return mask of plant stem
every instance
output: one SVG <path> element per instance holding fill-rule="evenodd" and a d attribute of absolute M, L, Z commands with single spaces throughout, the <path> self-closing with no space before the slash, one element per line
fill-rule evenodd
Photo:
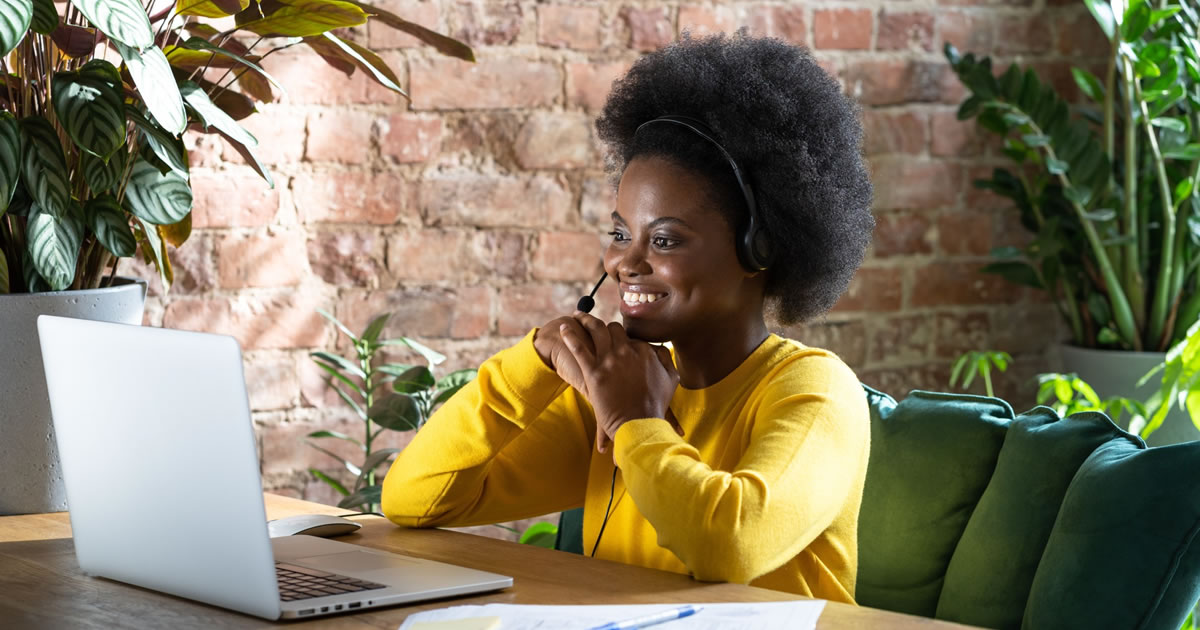
<path fill-rule="evenodd" d="M 985 385 L 985 390 L 988 397 L 994 397 L 993 389 L 990 377 L 990 367 L 984 364 L 982 371 L 982 375 L 984 379 Z"/>
<path fill-rule="evenodd" d="M 1133 112 L 1134 95 L 1133 86 L 1136 82 L 1134 76 L 1131 62 L 1122 55 L 1122 67 L 1124 100 L 1125 130 L 1124 146 L 1125 204 L 1122 223 L 1129 240 L 1123 266 L 1124 286 L 1128 291 L 1131 306 L 1138 329 L 1143 329 L 1145 322 L 1145 288 L 1140 266 L 1139 240 L 1145 236 L 1140 235 L 1140 224 L 1137 200 L 1138 171 L 1137 148 L 1138 134 Z M 1111 145 L 1109 155 L 1113 155 Z"/>
<path fill-rule="evenodd" d="M 1143 127 L 1152 156 L 1162 204 L 1162 248 L 1150 319 L 1147 324 L 1145 341 L 1148 346 L 1162 350 L 1160 344 L 1171 301 L 1170 293 L 1175 251 L 1175 212 L 1172 192 L 1165 165 L 1146 103 L 1142 97 L 1140 87 L 1135 80 L 1133 84 L 1135 98 L 1140 109 Z"/>

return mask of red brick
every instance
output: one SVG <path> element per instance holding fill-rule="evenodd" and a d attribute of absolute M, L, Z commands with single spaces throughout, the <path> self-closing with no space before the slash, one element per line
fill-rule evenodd
<path fill-rule="evenodd" d="M 693 37 L 701 37 L 717 33 L 731 33 L 737 29 L 737 22 L 731 8 L 722 6 L 700 6 L 684 5 L 679 7 L 678 18 L 678 29 L 680 34 L 688 30 Z"/>
<path fill-rule="evenodd" d="M 390 237 L 386 262 L 393 276 L 400 280 L 474 282 L 484 279 L 493 284 L 500 278 L 521 278 L 526 274 L 525 239 L 519 234 L 489 231 L 421 229 L 397 232 Z"/>
<path fill-rule="evenodd" d="M 866 363 L 866 351 L 867 341 L 866 328 L 862 320 L 852 320 L 848 321 L 825 321 L 786 327 L 777 332 L 783 336 L 799 341 L 807 346 L 825 349 L 834 353 L 851 367 L 856 369 Z"/>
<path fill-rule="evenodd" d="M 1053 41 L 1049 20 L 1043 15 L 1004 16 L 996 19 L 996 39 L 995 54 L 1000 55 L 1025 54 L 1040 54 L 1048 52 L 1052 49 Z"/>
<path fill-rule="evenodd" d="M 995 275 L 980 273 L 981 264 L 943 261 L 931 263 L 916 269 L 916 276 L 920 280 L 913 285 L 910 306 L 917 307 L 929 306 L 958 305 L 1002 304 L 1012 302 L 1019 297 L 1020 289 Z"/>
<path fill-rule="evenodd" d="M 281 97 L 281 101 L 293 104 L 309 104 L 328 105 L 362 103 L 367 101 L 367 87 L 372 81 L 365 72 L 357 71 L 349 78 L 306 46 L 293 48 L 270 56 L 263 60 L 262 66 L 269 73 L 287 90 L 286 95 Z M 248 119 L 265 118 L 259 114 Z"/>
<path fill-rule="evenodd" d="M 459 1 L 455 6 L 455 11 L 460 28 L 456 31 L 455 37 L 475 47 L 513 44 L 519 35 L 522 22 L 522 8 L 517 2 L 501 2 L 497 0 L 490 0 L 486 2 Z"/>
<path fill-rule="evenodd" d="M 994 19 L 989 15 L 980 14 L 957 11 L 940 11 L 937 17 L 938 40 L 936 50 L 941 51 L 946 43 L 952 43 L 963 55 L 970 51 L 979 54 L 991 54 L 993 45 L 993 37 Z"/>
<path fill-rule="evenodd" d="M 938 4 L 949 6 L 959 6 L 978 7 L 985 6 L 999 8 L 1014 8 L 1031 6 L 1035 0 L 938 0 Z M 1053 4 L 1060 0 L 1048 0 L 1048 3 Z"/>
<path fill-rule="evenodd" d="M 598 156 L 591 132 L 592 119 L 585 115 L 538 112 L 531 115 L 518 134 L 514 149 L 518 163 L 525 169 L 574 169 L 597 163 Z"/>
<path fill-rule="evenodd" d="M 211 234 L 201 233 L 194 233 L 179 249 L 171 248 L 168 255 L 171 261 L 174 276 L 171 290 L 174 295 L 199 295 L 213 290 L 217 285 L 215 265 L 213 263 L 213 238 Z M 152 273 L 141 277 L 158 279 L 158 273 Z"/>
<path fill-rule="evenodd" d="M 601 13 L 599 7 L 576 7 L 564 5 L 542 5 L 537 8 L 538 32 L 538 43 L 554 47 L 563 47 L 579 50 L 594 50 L 601 47 L 604 31 Z"/>
<path fill-rule="evenodd" d="M 499 292 L 499 303 L 498 334 L 503 335 L 522 335 L 535 327 L 540 327 L 550 320 L 569 314 L 574 311 L 580 294 L 575 288 L 562 285 L 527 285 L 508 288 Z"/>
<path fill-rule="evenodd" d="M 602 270 L 601 258 L 609 237 L 595 233 L 561 232 L 542 232 L 538 237 L 532 265 L 534 278 L 539 280 L 584 281 L 599 276 Z"/>
<path fill-rule="evenodd" d="M 937 222 L 938 230 L 939 251 L 944 254 L 951 255 L 986 256 L 993 250 L 996 216 L 993 212 L 947 212 L 940 215 Z"/>
<path fill-rule="evenodd" d="M 351 164 L 362 164 L 371 161 L 373 128 L 378 118 L 374 113 L 349 110 L 336 110 L 310 113 L 308 125 L 308 139 L 305 152 L 305 159 L 310 162 L 337 162 Z"/>
<path fill-rule="evenodd" d="M 338 302 L 336 316 L 356 334 L 364 329 L 376 316 L 386 313 L 392 314 L 381 338 L 414 337 L 422 339 L 431 338 L 455 338 L 476 339 L 486 335 L 491 327 L 492 290 L 485 286 L 452 288 L 416 288 L 393 291 L 358 291 L 344 294 Z"/>
<path fill-rule="evenodd" d="M 269 424 L 258 429 L 262 445 L 263 472 L 265 476 L 296 471 L 306 471 L 310 467 L 315 467 L 336 477 L 343 474 L 345 470 L 341 462 L 317 450 L 305 443 L 305 436 L 316 431 L 329 430 L 340 432 L 361 440 L 365 429 L 363 423 L 357 417 L 346 414 L 335 420 L 290 422 Z M 365 458 L 361 450 L 356 446 L 344 440 L 322 438 L 312 440 L 322 447 L 356 464 L 361 464 Z M 402 448 L 410 442 L 414 431 L 402 432 L 386 430 L 380 434 L 378 441 L 373 443 L 372 448 Z M 320 496 L 331 496 L 323 491 Z M 381 474 L 385 469 L 379 468 Z"/>
<path fill-rule="evenodd" d="M 439 22 L 438 4 L 432 1 L 396 0 L 377 0 L 371 5 L 395 14 L 404 19 L 438 32 L 445 32 Z M 397 48 L 410 48 L 427 46 L 417 39 L 387 25 L 379 18 L 372 18 L 368 23 L 368 47 L 376 51 Z"/>
<path fill-rule="evenodd" d="M 987 311 L 970 311 L 968 312 L 939 312 L 936 316 L 936 334 L 934 338 L 935 356 L 942 359 L 953 360 L 969 351 L 990 349 L 990 325 Z"/>
<path fill-rule="evenodd" d="M 900 213 L 880 213 L 876 218 L 876 226 L 871 247 L 875 257 L 880 258 L 908 255 L 927 254 L 932 252 L 931 237 L 932 219 L 925 213 L 898 212 Z"/>
<path fill-rule="evenodd" d="M 300 162 L 303 156 L 306 134 L 306 115 L 301 111 L 280 105 L 259 106 L 264 110 L 238 123 L 257 138 L 258 145 L 249 149 L 260 162 L 267 165 L 291 164 Z M 232 147 L 225 143 L 222 156 L 226 162 L 245 163 L 242 156 Z"/>
<path fill-rule="evenodd" d="M 933 51 L 934 15 L 927 12 L 892 12 L 881 10 L 879 16 L 879 28 L 876 45 L 876 50 L 900 50 Z"/>
<path fill-rule="evenodd" d="M 756 5 L 749 8 L 746 23 L 752 33 L 757 35 L 778 38 L 793 44 L 806 45 L 808 41 L 807 26 L 804 14 L 805 8 L 801 6 Z"/>
<path fill-rule="evenodd" d="M 630 48 L 641 51 L 651 51 L 661 47 L 671 42 L 675 31 L 667 8 L 661 7 L 650 9 L 643 9 L 629 6 L 621 8 L 621 14 L 627 24 L 630 31 Z"/>
<path fill-rule="evenodd" d="M 622 77 L 628 70 L 632 63 L 625 61 L 606 63 L 567 63 L 567 102 L 569 107 L 582 107 L 591 112 L 599 111 L 603 106 L 615 80 Z"/>
<path fill-rule="evenodd" d="M 294 358 L 285 355 L 261 356 L 247 357 L 245 363 L 245 377 L 250 406 L 253 411 L 289 409 L 298 404 L 300 387 Z"/>
<path fill-rule="evenodd" d="M 246 235 L 225 234 L 217 242 L 217 266 L 220 284 L 224 288 L 271 287 L 293 286 L 302 282 L 308 273 L 307 266 L 302 262 L 307 260 L 304 235 L 299 229 L 280 232 Z"/>
<path fill-rule="evenodd" d="M 571 205 L 572 195 L 560 178 L 542 175 L 519 177 L 461 174 L 456 176 L 447 176 L 423 179 L 419 185 L 419 208 L 427 225 L 459 225 L 493 227 L 513 226 L 539 228 L 567 224 L 573 213 Z"/>
<path fill-rule="evenodd" d="M 858 311 L 878 312 L 899 310 L 902 304 L 903 294 L 903 271 L 898 268 L 883 268 L 863 267 L 857 271 L 847 291 L 840 299 L 834 308 L 837 312 Z"/>
<path fill-rule="evenodd" d="M 1109 42 L 1091 14 L 1081 6 L 1078 11 L 1071 13 L 1060 13 L 1055 16 L 1054 22 L 1056 37 L 1056 49 L 1060 55 L 1072 57 L 1082 57 L 1090 59 L 1106 58 L 1110 49 Z"/>
<path fill-rule="evenodd" d="M 1040 354 L 1050 345 L 1067 336 L 1065 332 L 1060 337 L 1059 330 L 1069 329 L 1054 306 L 1047 304 L 1040 305 L 1019 305 L 1001 310 L 996 308 L 991 314 L 992 344 L 994 348 L 1007 351 L 1015 355 L 1028 353 L 1033 354 Z"/>
<path fill-rule="evenodd" d="M 407 109 L 408 99 L 396 91 L 385 86 L 363 70 L 359 70 L 354 77 L 361 75 L 367 80 L 361 103 L 391 105 Z M 379 52 L 379 57 L 395 76 L 401 89 L 410 95 L 407 58 L 405 51 L 395 50 Z"/>
<path fill-rule="evenodd" d="M 491 57 L 473 64 L 458 60 L 441 58 L 414 60 L 410 66 L 412 108 L 422 110 L 511 108 L 516 107 L 544 107 L 554 104 L 562 88 L 562 75 L 555 63 L 507 57 Z"/>
<path fill-rule="evenodd" d="M 955 111 L 934 112 L 931 118 L 932 140 L 930 151 L 932 156 L 969 157 L 981 155 L 987 137 L 980 129 L 973 119 L 964 121 L 958 119 Z"/>
<path fill-rule="evenodd" d="M 351 230 L 320 230 L 310 233 L 307 243 L 308 261 L 313 273 L 328 283 L 339 286 L 379 287 L 381 278 L 387 274 L 384 262 L 385 250 L 385 239 L 373 231 Z"/>
<path fill-rule="evenodd" d="M 215 133 L 205 133 L 189 130 L 183 136 L 184 146 L 188 156 L 189 166 L 193 169 L 207 167 L 216 167 L 221 165 L 223 161 L 221 155 L 225 148 L 225 140 L 219 135 Z"/>
<path fill-rule="evenodd" d="M 442 118 L 401 113 L 393 115 L 383 122 L 380 132 L 380 150 L 383 156 L 400 163 L 424 162 L 433 159 L 440 152 L 443 129 Z"/>
<path fill-rule="evenodd" d="M 878 158 L 870 162 L 875 195 L 874 209 L 929 209 L 952 206 L 957 203 L 963 183 L 963 171 L 960 165 L 943 161 L 922 161 L 894 158 Z"/>
<path fill-rule="evenodd" d="M 849 93 L 863 105 L 887 105 L 914 102 L 935 102 L 958 94 L 948 94 L 949 81 L 958 82 L 948 64 L 943 60 L 936 61 L 884 58 L 868 58 L 848 65 L 842 75 Z"/>
<path fill-rule="evenodd" d="M 282 177 L 277 178 L 275 188 L 271 190 L 265 180 L 245 167 L 217 172 L 194 171 L 191 175 L 193 198 L 192 223 L 194 229 L 229 227 L 256 227 L 270 224 L 279 211 L 279 188 L 287 183 Z"/>
<path fill-rule="evenodd" d="M 293 184 L 294 198 L 300 220 L 306 223 L 366 223 L 378 225 L 391 225 L 407 214 L 411 215 L 410 205 L 407 199 L 411 185 L 403 180 L 400 174 L 386 171 L 369 172 L 363 171 L 317 171 L 296 177 Z"/>
<path fill-rule="evenodd" d="M 864 153 L 869 156 L 883 154 L 919 154 L 924 153 L 929 143 L 928 136 L 929 119 L 925 113 L 908 111 L 897 112 L 884 110 L 867 109 L 863 111 L 864 143 Z"/>
<path fill-rule="evenodd" d="M 583 223 L 590 226 L 601 226 L 608 229 L 612 222 L 611 216 L 616 204 L 616 192 L 608 177 L 589 177 L 584 179 L 581 203 L 581 212 Z"/>
<path fill-rule="evenodd" d="M 927 315 L 915 315 L 884 318 L 872 318 L 870 322 L 870 349 L 867 361 L 873 363 L 912 363 L 928 359 L 935 338 L 933 321 Z"/>
<path fill-rule="evenodd" d="M 938 361 L 895 367 L 874 367 L 856 373 L 862 383 L 892 396 L 898 400 L 902 400 L 914 389 L 943 392 L 948 389 L 950 366 L 948 362 Z"/>
<path fill-rule="evenodd" d="M 1071 71 L 1072 66 L 1077 65 L 1090 71 L 1099 78 L 1103 76 L 1106 69 L 1105 62 L 1085 63 L 1074 64 L 1063 61 L 1037 61 L 1021 66 L 1023 70 L 1027 67 L 1033 69 L 1043 83 L 1047 83 L 1051 85 L 1060 97 L 1071 103 L 1084 102 L 1092 103 L 1078 88 Z"/>
<path fill-rule="evenodd" d="M 813 27 L 814 47 L 820 49 L 865 50 L 870 48 L 873 23 L 873 16 L 869 9 L 856 9 L 841 8 L 837 9 L 818 9 L 813 12 Z"/>
<path fill-rule="evenodd" d="M 324 298 L 318 295 L 298 293 L 286 293 L 274 296 L 182 298 L 172 301 L 167 305 L 162 324 L 169 328 L 209 332 L 234 336 L 245 349 L 321 347 L 326 337 L 325 321 L 315 310 L 325 305 Z"/>

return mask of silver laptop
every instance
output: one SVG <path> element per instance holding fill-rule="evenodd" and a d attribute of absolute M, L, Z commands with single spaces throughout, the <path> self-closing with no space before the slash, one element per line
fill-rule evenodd
<path fill-rule="evenodd" d="M 512 586 L 511 577 L 383 552 L 332 540 L 300 535 L 269 539 L 255 443 L 239 345 L 227 336 L 71 319 L 42 315 L 37 323 L 78 562 L 85 574 L 100 576 L 270 619 L 306 617 L 500 589 Z M 323 587 L 296 587 L 305 581 L 315 581 Z"/>

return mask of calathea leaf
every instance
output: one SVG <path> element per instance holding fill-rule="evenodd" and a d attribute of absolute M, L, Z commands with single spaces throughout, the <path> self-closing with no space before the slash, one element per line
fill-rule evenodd
<path fill-rule="evenodd" d="M 186 179 L 189 174 L 188 163 L 184 148 L 181 140 L 170 135 L 147 119 L 134 107 L 127 105 L 125 111 L 126 117 L 130 120 L 143 132 L 142 137 L 152 152 L 172 171 Z"/>
<path fill-rule="evenodd" d="M 171 135 L 177 136 L 183 132 L 187 123 L 182 101 L 172 69 L 164 53 L 156 46 L 150 46 L 141 51 L 115 42 L 117 48 L 126 65 L 142 99 L 154 120 Z"/>
<path fill-rule="evenodd" d="M 138 159 L 134 164 L 129 182 L 126 186 L 124 204 L 127 209 L 137 217 L 145 222 L 156 225 L 170 225 L 182 220 L 192 208 L 192 193 L 187 181 L 174 172 L 160 173 L 158 169 L 144 160 Z"/>
<path fill-rule="evenodd" d="M 31 29 L 39 34 L 48 35 L 52 34 L 58 25 L 59 21 L 59 16 L 53 0 L 34 0 L 33 4 L 34 8 L 33 17 L 31 21 Z"/>
<path fill-rule="evenodd" d="M 142 250 L 144 260 L 148 263 L 153 263 L 160 273 L 160 279 L 164 286 L 164 290 L 168 290 L 173 282 L 173 270 L 169 256 L 158 226 L 137 218 L 138 223 L 140 228 L 137 233 Z"/>
<path fill-rule="evenodd" d="M 19 125 L 13 115 L 7 112 L 0 112 L 0 217 L 8 209 L 19 181 L 20 169 L 21 146 Z"/>
<path fill-rule="evenodd" d="M 114 189 L 123 175 L 128 158 L 128 154 L 124 151 L 118 151 L 109 159 L 107 163 L 99 158 L 86 154 L 80 154 L 81 169 L 86 183 L 93 194 L 100 194 Z"/>
<path fill-rule="evenodd" d="M 176 12 L 181 15 L 192 15 L 213 18 L 226 17 L 237 13 L 247 8 L 250 0 L 177 0 L 176 5 Z"/>
<path fill-rule="evenodd" d="M 95 29 L 64 23 L 59 23 L 51 36 L 56 45 L 67 57 L 76 58 L 90 55 L 94 52 L 97 39 Z"/>
<path fill-rule="evenodd" d="M 82 238 L 82 228 L 75 213 L 69 211 L 61 214 L 55 214 L 35 204 L 28 217 L 26 226 L 28 250 L 38 274 L 46 281 L 51 290 L 63 290 L 69 287 L 75 276 L 76 263 Z"/>
<path fill-rule="evenodd" d="M 137 242 L 129 225 L 126 213 L 111 194 L 106 194 L 89 200 L 85 208 L 85 213 L 89 224 L 97 239 L 109 252 L 118 257 L 131 257 L 135 252 Z"/>
<path fill-rule="evenodd" d="M 472 48 L 461 42 L 404 19 L 395 14 L 366 3 L 355 0 L 347 0 L 352 4 L 356 5 L 377 20 L 391 27 L 410 35 L 431 46 L 441 54 L 473 62 L 475 59 Z"/>
<path fill-rule="evenodd" d="M 286 93 L 285 89 L 280 83 L 253 60 L 244 55 L 249 51 L 241 54 L 231 50 L 228 43 L 223 47 L 215 45 L 202 37 L 193 37 L 181 44 L 182 48 L 194 51 L 207 51 L 214 55 L 219 55 L 246 66 L 261 75 L 277 88 Z"/>
<path fill-rule="evenodd" d="M 239 125 L 227 114 L 213 103 L 202 89 L 194 82 L 186 81 L 180 85 L 180 90 L 186 103 L 197 115 L 201 122 L 206 128 L 215 127 L 231 138 L 249 147 L 257 146 L 258 142 L 255 137 Z"/>
<path fill-rule="evenodd" d="M 21 265 L 22 273 L 26 291 L 30 293 L 34 293 L 43 292 L 51 290 L 49 286 L 39 273 L 35 265 L 32 257 L 27 246 L 21 253 L 22 260 Z"/>
<path fill-rule="evenodd" d="M 336 0 L 289 0 L 287 4 L 281 4 L 274 11 L 262 18 L 239 23 L 239 28 L 264 36 L 305 37 L 317 35 L 331 30 L 365 24 L 367 20 L 367 14 L 361 9 L 353 4 Z"/>
<path fill-rule="evenodd" d="M 0 294 L 6 294 L 11 292 L 11 285 L 9 275 L 9 269 L 6 255 L 2 252 L 0 252 Z"/>
<path fill-rule="evenodd" d="M 125 143 L 126 123 L 124 112 L 123 95 L 119 89 L 120 81 L 116 68 L 104 60 L 93 60 L 76 72 L 57 72 L 51 80 L 54 108 L 58 119 L 77 146 L 84 151 L 105 160 Z"/>
<path fill-rule="evenodd" d="M 382 85 L 407 97 L 407 93 L 399 86 L 399 79 L 386 63 L 374 52 L 353 42 L 346 41 L 328 32 L 316 37 L 306 39 L 310 46 L 321 51 L 323 56 L 334 54 L 339 54 L 356 65 L 369 73 L 373 79 Z M 332 45 L 323 50 L 313 43 L 319 38 Z"/>
<path fill-rule="evenodd" d="M 22 178 L 33 199 L 44 211 L 60 217 L 67 213 L 70 200 L 70 186 L 67 176 L 67 167 L 64 153 L 56 132 L 46 119 L 35 115 L 21 120 L 20 124 L 22 144 Z"/>
<path fill-rule="evenodd" d="M 146 12 L 139 0 L 71 0 L 71 4 L 75 6 L 87 19 L 94 26 L 115 42 L 137 50 L 143 50 L 153 45 L 154 39 L 153 32 Z"/>
<path fill-rule="evenodd" d="M 24 38 L 30 26 L 34 11 L 32 0 L 0 0 L 0 55 L 6 55 L 14 49 Z"/>

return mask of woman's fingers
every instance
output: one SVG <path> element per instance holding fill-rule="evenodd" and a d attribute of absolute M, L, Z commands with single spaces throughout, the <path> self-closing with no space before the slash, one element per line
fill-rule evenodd
<path fill-rule="evenodd" d="M 560 333 L 563 343 L 574 358 L 581 369 L 587 371 L 595 365 L 596 356 L 591 336 L 581 326 L 578 321 L 563 322 L 560 326 Z"/>
<path fill-rule="evenodd" d="M 612 342 L 611 335 L 608 328 L 603 321 L 589 314 L 580 312 L 576 312 L 573 316 L 582 327 L 590 336 L 597 357 L 606 355 L 612 349 Z"/>
<path fill-rule="evenodd" d="M 677 419 L 674 415 L 672 410 L 668 407 L 665 415 L 666 415 L 665 419 L 670 423 L 676 432 L 681 437 L 685 435 L 684 431 Z"/>

